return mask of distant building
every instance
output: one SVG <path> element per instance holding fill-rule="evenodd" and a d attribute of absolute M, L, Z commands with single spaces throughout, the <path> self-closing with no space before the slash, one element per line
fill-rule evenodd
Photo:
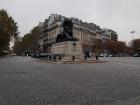
<path fill-rule="evenodd" d="M 93 52 L 94 46 L 95 48 L 96 40 L 97 39 L 104 40 L 108 39 L 110 40 L 117 41 L 117 33 L 114 31 L 106 29 L 101 29 L 100 26 L 97 25 L 93 23 L 82 22 L 82 21 L 76 18 L 68 18 L 72 20 L 73 24 L 73 36 L 79 40 L 82 46 L 83 52 Z M 40 50 L 43 52 L 48 52 L 48 54 L 51 50 L 51 47 L 53 43 L 57 43 L 56 42 L 57 35 L 63 31 L 63 27 L 62 26 L 63 20 L 68 17 L 66 17 L 59 15 L 55 14 L 51 14 L 48 19 L 46 19 L 44 23 L 42 25 L 42 29 L 44 34 L 41 36 L 39 42 L 40 46 Z"/>
<path fill-rule="evenodd" d="M 104 37 L 110 40 L 117 41 L 118 41 L 118 36 L 116 32 L 110 29 L 104 29 L 106 28 L 102 29 L 103 33 L 103 36 L 106 36 Z"/>

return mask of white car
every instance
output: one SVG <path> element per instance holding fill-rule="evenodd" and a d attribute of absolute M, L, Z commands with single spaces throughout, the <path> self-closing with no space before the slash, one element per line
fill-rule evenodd
<path fill-rule="evenodd" d="M 100 54 L 99 57 L 104 57 L 104 54 Z"/>
<path fill-rule="evenodd" d="M 113 57 L 114 56 L 110 54 L 109 57 Z"/>

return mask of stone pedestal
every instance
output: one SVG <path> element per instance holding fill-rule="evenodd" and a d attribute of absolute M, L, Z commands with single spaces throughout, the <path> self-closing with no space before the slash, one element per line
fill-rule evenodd
<path fill-rule="evenodd" d="M 51 48 L 51 54 L 55 55 L 59 55 L 63 56 L 63 60 L 67 60 L 65 61 L 69 60 L 73 60 L 72 59 L 74 55 L 75 60 L 79 59 L 83 59 L 84 58 L 81 44 L 79 41 L 64 41 L 66 42 L 61 42 L 53 44 Z"/>

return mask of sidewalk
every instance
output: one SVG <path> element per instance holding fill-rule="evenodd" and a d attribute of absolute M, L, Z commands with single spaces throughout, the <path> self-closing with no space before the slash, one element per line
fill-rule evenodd
<path fill-rule="evenodd" d="M 98 60 L 79 60 L 75 61 L 77 60 L 73 61 L 62 61 L 64 60 L 58 61 L 54 61 L 42 60 L 40 59 L 41 62 L 49 63 L 56 64 L 77 64 L 90 63 L 106 63 L 108 61 Z"/>

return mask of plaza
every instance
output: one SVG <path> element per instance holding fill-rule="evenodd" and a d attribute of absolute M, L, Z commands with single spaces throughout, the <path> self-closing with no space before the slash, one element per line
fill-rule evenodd
<path fill-rule="evenodd" d="M 14 57 L 10 57 L 0 58 L 0 105 L 139 105 L 140 103 L 140 62 L 139 64 L 140 58 L 128 57 L 104 57 L 99 59 L 103 61 L 108 61 L 104 63 L 99 63 L 65 64 L 57 64 L 42 62 L 32 58 L 28 57 L 21 57 L 16 56 Z"/>

